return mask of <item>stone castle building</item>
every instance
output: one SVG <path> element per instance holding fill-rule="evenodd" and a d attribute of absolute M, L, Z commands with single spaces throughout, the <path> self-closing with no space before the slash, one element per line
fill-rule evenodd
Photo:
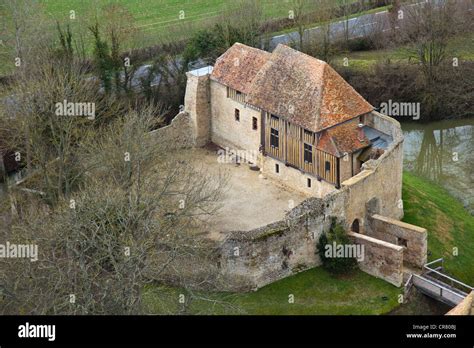
<path fill-rule="evenodd" d="M 245 157 L 260 180 L 264 180 L 292 195 L 303 197 L 296 206 L 271 219 L 237 230 L 229 230 L 216 240 L 218 272 L 226 279 L 225 288 L 235 290 L 255 289 L 299 271 L 319 265 L 320 261 L 316 248 L 320 235 L 328 231 L 332 216 L 342 221 L 352 241 L 365 246 L 365 258 L 358 264 L 362 270 L 397 286 L 401 285 L 407 272 L 405 266 L 420 267 L 426 262 L 427 246 L 427 230 L 398 221 L 403 217 L 402 182 L 403 136 L 398 122 L 378 112 L 361 96 L 328 64 L 283 45 L 279 46 L 271 53 L 236 43 L 216 61 L 215 66 L 189 71 L 184 109 L 169 126 L 159 130 L 162 136 L 180 144 L 186 139 L 197 149 L 212 143 L 238 157 Z M 277 209 L 276 202 L 269 201 L 255 206 L 256 213 L 268 210 Z M 250 196 L 247 204 L 253 204 Z"/>

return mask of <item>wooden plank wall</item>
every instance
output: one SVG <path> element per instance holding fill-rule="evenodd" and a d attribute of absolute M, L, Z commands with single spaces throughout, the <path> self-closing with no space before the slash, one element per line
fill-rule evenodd
<path fill-rule="evenodd" d="M 286 137 L 284 136 L 285 132 L 285 125 L 284 121 L 280 118 L 276 119 L 272 117 L 270 113 L 266 113 L 265 121 L 266 121 L 265 131 L 266 135 L 265 140 L 265 151 L 272 156 L 284 162 L 285 162 L 286 158 L 285 154 L 286 142 Z M 272 147 L 270 142 L 271 134 L 271 128 L 278 130 L 279 134 L 279 147 Z"/>
<path fill-rule="evenodd" d="M 287 163 L 300 169 L 307 173 L 317 176 L 333 184 L 337 184 L 338 175 L 337 158 L 330 154 L 316 149 L 317 140 L 314 133 L 306 131 L 302 128 L 280 118 L 276 119 L 272 117 L 270 113 L 265 112 L 265 152 L 271 156 L 285 163 Z M 279 148 L 271 147 L 270 141 L 271 127 L 279 131 Z M 312 145 L 312 163 L 308 163 L 304 161 L 304 143 Z M 325 171 L 326 161 L 330 163 L 330 171 Z"/>
<path fill-rule="evenodd" d="M 227 97 L 237 101 L 245 104 L 246 95 L 243 93 L 238 94 L 236 90 L 229 87 L 227 87 Z"/>
<path fill-rule="evenodd" d="M 320 177 L 326 181 L 331 182 L 329 183 L 337 184 L 337 158 L 334 156 L 323 151 L 317 150 L 317 172 Z M 326 161 L 330 163 L 330 171 L 325 171 Z"/>

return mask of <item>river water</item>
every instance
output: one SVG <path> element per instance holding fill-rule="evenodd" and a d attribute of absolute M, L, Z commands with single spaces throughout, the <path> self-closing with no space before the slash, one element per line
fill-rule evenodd
<path fill-rule="evenodd" d="M 424 124 L 420 124 L 413 122 L 401 124 L 405 138 L 404 145 L 404 166 L 406 170 L 411 171 L 420 176 L 431 180 L 443 187 L 451 194 L 460 200 L 469 212 L 474 215 L 474 119 L 466 119 L 462 120 L 446 120 Z"/>

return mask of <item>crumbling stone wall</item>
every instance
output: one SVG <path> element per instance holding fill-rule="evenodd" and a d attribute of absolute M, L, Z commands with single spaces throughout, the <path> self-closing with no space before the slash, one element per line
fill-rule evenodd
<path fill-rule="evenodd" d="M 318 266 L 321 261 L 315 249 L 321 235 L 329 230 L 331 222 L 326 212 L 329 207 L 322 199 L 312 198 L 305 201 L 288 213 L 285 219 L 250 231 L 235 231 L 228 235 L 221 247 L 221 271 L 227 280 L 228 290 L 246 291 L 259 288 L 275 281 L 304 270 Z"/>
<path fill-rule="evenodd" d="M 155 138 L 157 142 L 170 149 L 175 149 L 188 148 L 193 146 L 194 141 L 192 133 L 191 120 L 189 114 L 185 112 L 181 112 L 176 116 L 174 118 L 169 125 L 155 130 L 149 133 L 149 135 Z"/>

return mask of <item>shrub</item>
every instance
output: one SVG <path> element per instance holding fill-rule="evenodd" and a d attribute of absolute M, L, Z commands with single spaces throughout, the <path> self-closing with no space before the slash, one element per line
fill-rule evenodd
<path fill-rule="evenodd" d="M 340 274 L 347 273 L 355 269 L 357 264 L 355 258 L 339 257 L 326 257 L 327 246 L 330 245 L 332 246 L 334 242 L 338 245 L 344 245 L 351 244 L 349 239 L 343 227 L 337 222 L 335 218 L 332 218 L 331 226 L 329 232 L 325 234 L 323 233 L 320 238 L 317 246 L 317 250 L 321 259 L 323 267 L 333 274 Z"/>

